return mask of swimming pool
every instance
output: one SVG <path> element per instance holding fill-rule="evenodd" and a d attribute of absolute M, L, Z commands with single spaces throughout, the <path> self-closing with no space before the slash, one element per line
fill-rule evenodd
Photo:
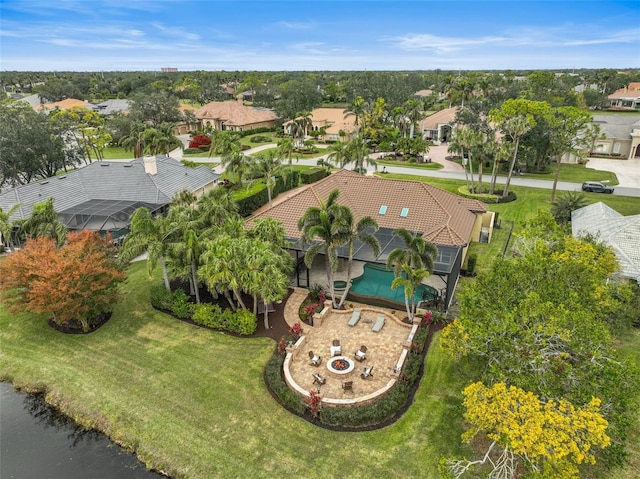
<path fill-rule="evenodd" d="M 387 270 L 384 266 L 370 263 L 365 263 L 363 274 L 353 280 L 350 290 L 355 296 L 383 298 L 400 304 L 404 306 L 404 287 L 399 287 L 394 290 L 390 288 L 394 278 L 394 274 L 392 270 Z M 430 285 L 420 285 L 417 289 L 415 295 L 417 301 L 432 301 L 438 299 L 438 291 Z"/>

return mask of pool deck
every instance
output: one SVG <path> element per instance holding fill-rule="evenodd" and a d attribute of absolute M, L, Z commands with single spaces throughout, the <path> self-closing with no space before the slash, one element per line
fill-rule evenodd
<path fill-rule="evenodd" d="M 321 325 L 316 327 L 302 323 L 304 336 L 291 351 L 285 362 L 285 377 L 289 377 L 299 388 L 298 393 L 305 394 L 319 387 L 325 403 L 335 405 L 365 402 L 382 393 L 396 381 L 397 376 L 393 367 L 403 360 L 407 353 L 408 340 L 413 326 L 400 321 L 407 313 L 350 302 L 346 302 L 348 309 L 343 311 L 327 310 Z M 331 372 L 327 367 L 327 361 L 331 358 L 330 347 L 335 339 L 339 340 L 342 347 L 342 355 L 352 359 L 356 351 L 362 345 L 367 346 L 367 358 L 361 362 L 355 361 L 355 367 L 352 372 L 340 375 Z M 296 288 L 285 305 L 285 319 L 290 326 L 299 321 L 298 313 L 299 307 L 309 293 L 307 289 Z M 347 325 L 352 313 L 352 307 L 362 309 L 360 320 L 354 328 Z M 379 313 L 385 314 L 385 324 L 380 332 L 373 332 L 372 327 Z M 322 360 L 319 366 L 310 365 L 308 354 L 309 350 L 321 356 Z M 373 366 L 372 378 L 362 379 L 360 375 L 365 366 Z M 319 386 L 313 383 L 313 373 L 326 377 L 326 384 Z M 353 391 L 342 391 L 342 381 L 353 381 Z"/>

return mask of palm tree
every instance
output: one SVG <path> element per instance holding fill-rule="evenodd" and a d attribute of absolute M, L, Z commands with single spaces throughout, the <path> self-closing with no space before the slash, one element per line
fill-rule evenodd
<path fill-rule="evenodd" d="M 242 178 L 245 171 L 248 167 L 251 161 L 251 159 L 243 153 L 240 147 L 236 144 L 232 144 L 227 152 L 222 155 L 221 164 L 234 175 L 237 176 L 237 184 L 241 186 L 242 184 Z"/>
<path fill-rule="evenodd" d="M 263 180 L 266 184 L 268 195 L 269 206 L 271 209 L 272 203 L 272 193 L 276 185 L 276 177 L 280 175 L 284 174 L 283 166 L 280 159 L 278 158 L 273 150 L 268 150 L 257 155 L 254 161 L 249 168 L 250 175 L 258 180 Z"/>
<path fill-rule="evenodd" d="M 335 164 L 343 167 L 347 163 L 348 157 L 347 144 L 340 141 L 337 142 L 329 146 L 328 150 L 329 152 L 327 159 L 331 165 Z"/>
<path fill-rule="evenodd" d="M 135 158 L 139 158 L 143 157 L 145 146 L 145 127 L 141 124 L 133 124 L 129 135 L 126 135 L 121 138 L 119 143 L 121 147 L 128 151 L 132 151 Z"/>
<path fill-rule="evenodd" d="M 192 207 L 196 203 L 197 199 L 196 195 L 188 189 L 183 189 L 174 195 L 172 199 L 171 204 L 173 206 Z"/>
<path fill-rule="evenodd" d="M 236 305 L 228 292 L 232 290 L 240 308 L 247 309 L 241 297 L 240 291 L 242 284 L 242 278 L 246 271 L 245 265 L 246 261 L 244 257 L 247 251 L 238 239 L 225 234 L 221 234 L 212 240 L 206 241 L 201 259 L 201 265 L 198 270 L 198 276 L 206 283 L 209 290 L 224 294 L 232 309 L 236 311 Z"/>
<path fill-rule="evenodd" d="M 277 151 L 279 155 L 283 158 L 288 160 L 288 164 L 290 167 L 291 172 L 292 170 L 292 160 L 295 156 L 296 161 L 299 161 L 299 156 L 295 154 L 296 149 L 292 138 L 286 137 L 282 137 L 277 143 Z"/>
<path fill-rule="evenodd" d="M 354 123 L 356 127 L 359 127 L 358 130 L 365 127 L 364 122 L 365 116 L 370 107 L 369 103 L 368 103 L 363 97 L 359 96 L 345 108 L 344 113 L 345 118 L 352 114 L 356 117 Z"/>
<path fill-rule="evenodd" d="M 341 308 L 347 297 L 350 288 L 354 248 L 354 242 L 359 241 L 369 246 L 372 250 L 376 258 L 380 252 L 380 246 L 378 241 L 372 232 L 377 231 L 379 227 L 376 221 L 370 216 L 366 216 L 354 223 L 354 217 L 352 211 L 346 206 L 341 206 L 339 210 L 339 216 L 338 220 L 341 226 L 343 240 L 345 240 L 348 247 L 348 256 L 346 286 L 337 308 Z"/>
<path fill-rule="evenodd" d="M 562 224 L 571 223 L 571 212 L 587 205 L 587 200 L 584 194 L 579 192 L 574 192 L 568 191 L 552 203 L 551 212 L 557 223 Z"/>
<path fill-rule="evenodd" d="M 302 233 L 301 237 L 303 245 L 310 245 L 305 254 L 304 260 L 307 267 L 311 268 L 315 257 L 319 253 L 325 253 L 325 265 L 329 290 L 334 308 L 337 307 L 333 280 L 338 262 L 337 250 L 340 245 L 344 244 L 339 224 L 335 221 L 339 211 L 337 201 L 340 191 L 336 189 L 330 192 L 326 202 L 320 201 L 320 207 L 309 207 L 298 221 L 298 228 Z"/>
<path fill-rule="evenodd" d="M 226 188 L 220 187 L 216 187 L 204 194 L 197 202 L 197 208 L 200 219 L 205 227 L 221 227 L 226 220 L 238 217 L 238 205 L 233 199 L 230 191 Z"/>
<path fill-rule="evenodd" d="M 395 277 L 391 285 L 392 290 L 402 286 L 404 289 L 405 304 L 408 315 L 409 322 L 412 323 L 415 315 L 418 302 L 416 298 L 416 291 L 423 281 L 429 277 L 429 272 L 423 268 L 415 269 L 411 268 L 408 264 L 404 264 L 401 270 L 401 274 Z"/>
<path fill-rule="evenodd" d="M 5 212 L 0 207 L 0 244 L 5 243 L 10 250 L 13 248 L 12 236 L 13 222 L 9 219 L 20 206 L 20 204 L 15 204 Z"/>
<path fill-rule="evenodd" d="M 500 162 L 507 161 L 512 156 L 513 144 L 504 141 L 498 145 L 496 149 L 493 164 L 491 180 L 489 191 L 489 194 L 494 194 L 499 166 Z"/>
<path fill-rule="evenodd" d="M 361 174 L 366 174 L 367 170 L 365 164 L 373 166 L 377 170 L 377 162 L 369 156 L 371 152 L 365 140 L 361 137 L 357 137 L 348 143 L 346 148 L 347 156 L 347 163 L 354 163 L 354 166 L 353 170 Z"/>
<path fill-rule="evenodd" d="M 165 288 L 170 292 L 170 284 L 167 269 L 166 257 L 180 230 L 179 225 L 171 215 L 166 217 L 161 215 L 153 217 L 150 211 L 144 207 L 137 208 L 131 217 L 131 231 L 127 236 L 119 253 L 119 258 L 122 262 L 126 263 L 146 251 L 148 252 L 148 268 L 150 273 L 160 261 Z"/>
<path fill-rule="evenodd" d="M 409 123 L 410 127 L 409 137 L 412 138 L 414 137 L 415 126 L 425 117 L 424 106 L 422 102 L 417 100 L 412 99 L 406 102 L 403 107 L 403 114 L 407 119 Z"/>
<path fill-rule="evenodd" d="M 423 238 L 410 232 L 404 228 L 398 228 L 393 233 L 403 239 L 404 247 L 396 248 L 390 252 L 385 266 L 389 269 L 393 266 L 395 276 L 399 276 L 402 273 L 404 265 L 408 265 L 411 269 L 423 269 L 429 272 L 433 272 L 434 261 L 437 257 L 438 253 L 436 246 L 428 242 Z"/>
<path fill-rule="evenodd" d="M 461 152 L 463 159 L 463 164 L 465 168 L 465 175 L 467 166 L 468 165 L 471 178 L 470 187 L 469 189 L 471 193 L 475 193 L 474 178 L 472 156 L 472 150 L 483 142 L 482 134 L 469 128 L 457 128 L 449 146 L 450 151 L 457 151 Z M 465 150 L 467 154 L 467 160 L 465 165 Z"/>
<path fill-rule="evenodd" d="M 62 246 L 66 239 L 67 228 L 60 220 L 53 206 L 53 198 L 49 198 L 48 200 L 34 204 L 31 215 L 27 220 L 23 222 L 20 228 L 21 232 L 29 238 L 48 237 L 54 239 L 58 247 Z"/>
<path fill-rule="evenodd" d="M 233 146 L 237 146 L 239 150 L 239 140 L 240 138 L 237 133 L 229 131 L 214 130 L 211 135 L 211 141 L 209 153 L 209 156 L 225 155 L 231 150 Z"/>
<path fill-rule="evenodd" d="M 158 146 L 167 157 L 170 155 L 170 151 L 176 148 L 184 149 L 184 145 L 182 141 L 174 134 L 175 128 L 174 124 L 164 122 L 160 124 L 156 127 L 160 134 L 158 140 L 157 139 Z"/>
<path fill-rule="evenodd" d="M 289 128 L 289 131 L 292 137 L 296 140 L 296 144 L 299 149 L 302 145 L 305 136 L 312 127 L 312 119 L 309 113 L 303 113 L 301 116 L 293 120 Z"/>
<path fill-rule="evenodd" d="M 501 124 L 501 127 L 504 133 L 510 137 L 514 144 L 513 151 L 513 156 L 510 163 L 508 173 L 503 192 L 502 197 L 507 197 L 513 171 L 517 158 L 519 144 L 521 137 L 533 127 L 532 124 L 526 116 L 517 115 L 508 119 Z"/>

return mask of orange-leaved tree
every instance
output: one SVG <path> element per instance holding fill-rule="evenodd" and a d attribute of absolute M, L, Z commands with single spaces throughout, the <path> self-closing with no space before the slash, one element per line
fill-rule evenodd
<path fill-rule="evenodd" d="M 84 331 L 88 331 L 91 319 L 110 310 L 117 299 L 117 285 L 124 280 L 125 275 L 114 257 L 114 250 L 109 238 L 104 238 L 96 233 L 84 230 L 80 232 L 68 234 L 66 244 L 57 249 L 54 239 L 44 237 L 28 240 L 25 247 L 9 256 L 0 265 L 0 291 L 10 311 L 27 311 L 50 314 L 57 325 L 65 325 L 74 320 L 80 322 Z"/>

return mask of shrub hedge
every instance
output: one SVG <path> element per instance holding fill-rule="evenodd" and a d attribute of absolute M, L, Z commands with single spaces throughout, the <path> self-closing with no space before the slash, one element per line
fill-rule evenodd
<path fill-rule="evenodd" d="M 511 202 L 517 199 L 516 194 L 510 191 L 506 197 L 502 198 L 502 191 L 498 190 L 492 195 L 486 193 L 482 193 L 472 194 L 466 186 L 461 186 L 458 190 L 458 194 L 466 198 L 476 199 L 485 203 L 491 204 L 495 204 L 506 203 Z"/>
<path fill-rule="evenodd" d="M 311 169 L 305 170 L 300 173 L 300 181 L 304 184 L 310 184 L 322 179 L 327 176 L 326 170 L 322 168 L 315 168 Z"/>
<path fill-rule="evenodd" d="M 251 335 L 257 330 L 257 317 L 250 311 L 242 309 L 235 312 L 229 309 L 223 309 L 217 305 L 208 303 L 194 304 L 190 302 L 190 298 L 181 288 L 170 292 L 162 285 L 156 285 L 151 288 L 151 304 L 156 308 L 170 313 L 180 319 L 188 319 L 199 325 L 214 329 L 226 331 L 242 335 Z"/>

